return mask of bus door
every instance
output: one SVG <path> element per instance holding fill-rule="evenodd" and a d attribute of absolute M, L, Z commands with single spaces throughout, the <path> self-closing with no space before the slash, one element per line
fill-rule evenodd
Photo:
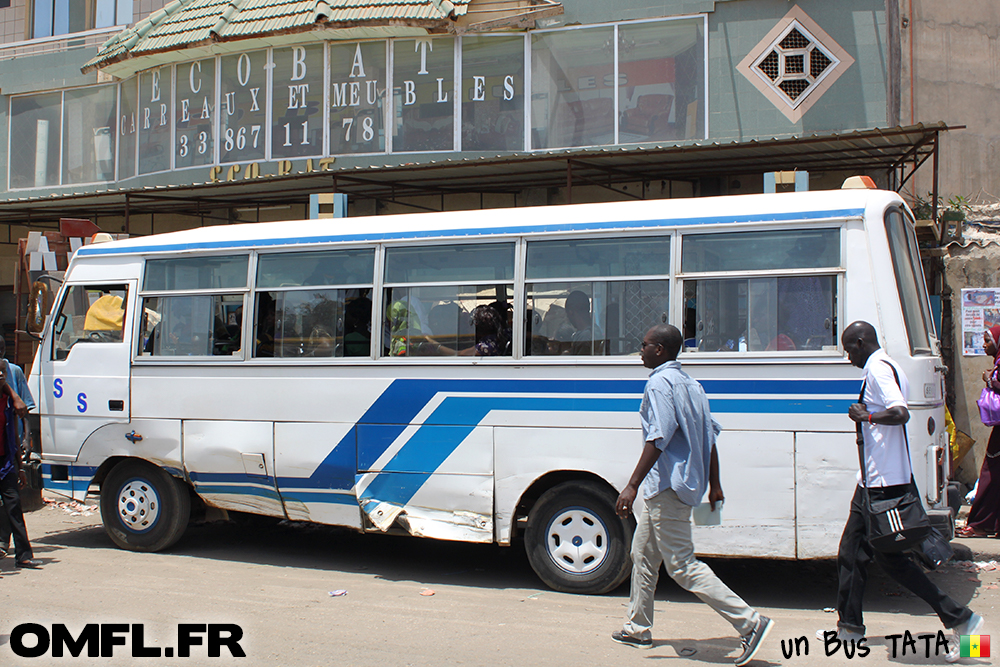
<path fill-rule="evenodd" d="M 77 459 L 83 444 L 91 434 L 104 425 L 129 422 L 130 416 L 130 342 L 134 312 L 132 300 L 136 287 L 136 280 L 108 283 L 80 283 L 66 285 L 40 354 L 40 396 L 35 397 L 39 408 L 43 442 L 47 443 L 45 457 L 49 460 L 65 460 L 69 467 L 46 480 L 46 487 L 61 492 L 85 491 L 93 471 L 74 471 L 70 464 Z"/>

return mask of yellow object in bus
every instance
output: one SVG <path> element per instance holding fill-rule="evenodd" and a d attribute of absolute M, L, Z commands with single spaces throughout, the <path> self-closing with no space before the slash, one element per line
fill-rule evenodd
<path fill-rule="evenodd" d="M 949 444 L 952 457 L 955 462 L 959 461 L 958 441 L 955 424 L 949 410 L 945 405 L 945 424 L 946 430 L 949 436 Z"/>
<path fill-rule="evenodd" d="M 124 312 L 123 305 L 123 300 L 120 296 L 105 294 L 96 300 L 87 311 L 84 326 L 84 332 L 101 331 L 110 331 L 121 332 L 123 327 Z"/>

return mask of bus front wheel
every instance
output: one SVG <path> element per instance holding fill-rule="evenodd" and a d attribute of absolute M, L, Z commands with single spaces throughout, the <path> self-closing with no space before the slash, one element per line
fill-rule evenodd
<path fill-rule="evenodd" d="M 187 527 L 190 515 L 190 496 L 185 486 L 162 469 L 146 461 L 130 460 L 121 463 L 111 470 L 104 481 L 101 491 L 101 515 L 106 532 L 118 547 L 132 551 L 153 552 L 167 548 L 180 539 Z"/>
<path fill-rule="evenodd" d="M 631 520 L 623 520 L 616 516 L 613 508 L 616 498 L 612 491 L 593 482 L 576 481 L 559 484 L 543 494 L 529 513 L 525 536 L 525 546 L 530 563 L 542 581 L 555 590 L 572 593 L 601 594 L 611 591 L 623 582 L 631 570 L 629 550 L 633 527 Z"/>

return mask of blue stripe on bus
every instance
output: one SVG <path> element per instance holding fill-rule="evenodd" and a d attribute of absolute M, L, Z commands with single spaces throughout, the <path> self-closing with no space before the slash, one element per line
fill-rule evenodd
<path fill-rule="evenodd" d="M 228 241 L 211 241 L 139 246 L 120 248 L 97 245 L 87 245 L 76 251 L 85 256 L 195 250 L 206 250 L 273 247 L 291 245 L 339 242 L 368 242 L 373 243 L 391 240 L 524 234 L 529 233 L 562 232 L 614 229 L 641 229 L 657 227 L 691 226 L 698 225 L 833 219 L 863 216 L 864 208 L 818 211 L 800 211 L 785 213 L 770 213 L 632 221 L 554 223 L 534 226 L 529 225 L 480 228 L 442 229 L 394 232 L 307 236 L 278 239 L 251 239 Z"/>
<path fill-rule="evenodd" d="M 209 485 L 197 484 L 196 491 L 201 494 L 237 496 L 242 495 L 263 497 L 275 500 L 280 500 L 278 493 L 273 487 L 261 487 L 223 484 Z"/>
<path fill-rule="evenodd" d="M 436 470 L 458 447 L 487 414 L 494 410 L 541 411 L 603 411 L 636 412 L 639 407 L 639 399 L 512 397 L 447 397 L 442 402 L 373 479 L 359 497 L 359 501 L 376 500 L 398 505 L 406 505 Z M 711 401 L 713 413 L 750 412 L 767 414 L 791 413 L 804 414 L 827 413 L 845 413 L 853 400 L 718 399 Z M 464 428 L 441 429 L 435 427 L 444 424 L 467 424 Z"/>
<path fill-rule="evenodd" d="M 296 502 L 317 504 L 319 503 L 358 506 L 357 500 L 353 493 L 339 493 L 335 494 L 325 493 L 311 493 L 296 491 L 289 493 L 282 489 L 281 494 L 285 502 Z"/>
<path fill-rule="evenodd" d="M 538 400 L 537 394 L 585 394 L 633 395 L 631 409 L 637 409 L 646 380 L 507 380 L 463 379 L 439 380 L 396 379 L 381 394 L 355 425 L 384 425 L 376 442 L 365 440 L 358 442 L 360 429 L 351 428 L 309 478 L 295 484 L 305 487 L 350 489 L 355 482 L 354 471 L 335 464 L 336 450 L 342 447 L 364 452 L 364 461 L 358 461 L 357 469 L 365 469 L 383 454 L 433 398 L 440 393 L 517 393 L 537 395 L 523 398 L 529 407 Z M 796 398 L 766 399 L 759 395 L 776 394 L 790 396 L 840 395 L 853 397 L 860 389 L 861 380 L 813 380 L 703 380 L 713 411 L 723 413 L 757 412 L 763 414 L 844 414 L 854 399 L 804 399 Z M 455 413 L 451 425 L 473 427 L 481 421 L 480 411 L 491 405 L 497 406 L 507 397 L 485 396 L 477 398 L 481 405 L 474 414 Z M 601 402 L 619 400 L 612 398 L 581 399 L 578 409 L 601 410 Z M 711 394 L 754 394 L 753 399 L 711 398 Z M 435 411 L 434 424 L 445 424 L 444 418 Z"/>
<path fill-rule="evenodd" d="M 226 473 L 212 473 L 197 471 L 190 471 L 190 480 L 195 483 L 226 482 L 240 481 L 251 484 L 258 484 L 268 486 L 273 482 L 272 477 L 268 475 L 249 475 L 244 472 Z"/>

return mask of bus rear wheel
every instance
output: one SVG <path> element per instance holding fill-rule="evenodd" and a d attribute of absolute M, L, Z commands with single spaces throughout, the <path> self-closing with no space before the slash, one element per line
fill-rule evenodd
<path fill-rule="evenodd" d="M 631 521 L 618 518 L 613 509 L 616 498 L 611 490 L 592 482 L 577 481 L 562 483 L 545 492 L 530 511 L 525 534 L 525 546 L 529 562 L 542 581 L 555 590 L 572 593 L 601 594 L 611 591 L 621 584 L 630 573 L 631 567 L 629 548 L 634 528 Z"/>
<path fill-rule="evenodd" d="M 121 463 L 111 470 L 104 481 L 101 491 L 101 511 L 103 523 L 107 534 L 118 547 L 132 551 L 153 552 L 168 548 L 179 540 L 187 528 L 191 510 L 190 495 L 184 484 L 160 468 L 148 462 L 139 460 L 130 460 Z"/>

